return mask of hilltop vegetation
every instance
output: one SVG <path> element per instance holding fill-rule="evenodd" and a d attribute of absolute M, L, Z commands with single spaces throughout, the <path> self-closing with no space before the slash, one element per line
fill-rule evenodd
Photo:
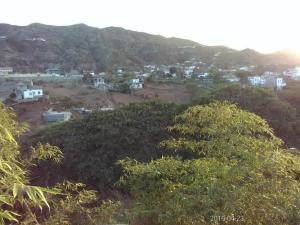
<path fill-rule="evenodd" d="M 120 162 L 126 172 L 121 181 L 130 191 L 134 199 L 134 203 L 132 216 L 139 219 L 144 224 L 178 225 L 203 224 L 297 224 L 300 220 L 299 200 L 300 186 L 298 174 L 300 170 L 300 159 L 299 154 L 292 154 L 282 149 L 282 141 L 273 135 L 272 130 L 263 119 L 256 115 L 239 109 L 234 105 L 223 103 L 215 103 L 205 106 L 197 106 L 189 108 L 183 113 L 176 117 L 176 124 L 168 129 L 175 136 L 162 142 L 161 145 L 176 152 L 187 151 L 194 153 L 196 158 L 185 160 L 179 157 L 166 157 L 146 163 L 140 163 L 133 159 L 127 159 Z"/>
<path fill-rule="evenodd" d="M 173 118 L 186 107 L 173 104 L 158 102 L 151 102 L 147 103 L 135 103 L 117 110 L 108 112 L 98 112 L 87 118 L 82 120 L 75 120 L 68 122 L 51 126 L 33 136 L 33 143 L 41 142 L 51 144 L 60 147 L 64 155 L 65 159 L 63 166 L 59 171 L 52 171 L 50 179 L 42 182 L 56 182 L 60 175 L 63 178 L 68 177 L 85 183 L 91 185 L 100 190 L 112 188 L 120 176 L 121 172 L 119 167 L 116 164 L 118 160 L 128 157 L 134 158 L 142 162 L 146 162 L 161 157 L 164 152 L 158 145 L 163 140 L 170 137 L 165 128 L 173 123 Z M 39 173 L 46 173 L 49 167 L 42 166 L 38 169 Z"/>
<path fill-rule="evenodd" d="M 205 91 L 201 90 L 194 93 L 194 104 L 206 104 L 217 100 L 222 101 L 226 100 L 236 104 L 243 109 L 254 113 L 260 116 L 266 120 L 274 130 L 276 135 L 284 140 L 285 144 L 291 147 L 300 147 L 300 111 L 295 108 L 295 105 L 291 105 L 292 101 L 283 100 L 284 96 L 288 97 L 285 90 L 277 93 L 283 96 L 281 100 L 273 90 L 254 87 L 247 87 L 243 88 L 239 85 L 221 85 L 216 88 L 208 89 Z M 294 90 L 293 100 L 297 98 L 297 95 Z"/>
<path fill-rule="evenodd" d="M 14 154 L 19 152 L 14 137 L 20 132 L 9 111 L 2 106 L 0 115 L 1 127 L 0 134 L 1 154 L 0 161 L 3 185 L 1 191 L 0 219 L 20 224 L 39 223 L 50 225 L 59 224 L 109 224 L 119 221 L 132 224 L 145 225 L 236 224 L 269 224 L 280 225 L 284 224 L 297 225 L 300 221 L 300 153 L 283 149 L 283 141 L 276 137 L 266 121 L 257 115 L 243 110 L 227 102 L 220 102 L 190 107 L 156 102 L 133 104 L 113 112 L 96 113 L 86 119 L 51 126 L 37 135 L 33 141 L 42 141 L 45 145 L 40 144 L 16 158 Z M 43 178 L 52 173 L 55 165 L 39 163 L 52 159 L 58 163 L 62 161 L 63 167 L 68 168 L 73 177 L 96 187 L 112 182 L 119 180 L 118 186 L 129 193 L 130 202 L 125 209 L 120 208 L 121 203 L 108 200 L 101 202 L 96 191 L 86 190 L 85 184 L 75 184 L 68 182 L 55 185 L 55 189 L 31 186 L 32 179 L 21 181 L 26 188 L 16 192 L 13 187 L 15 182 L 20 182 L 17 171 L 22 167 L 17 166 L 19 158 L 39 161 L 26 160 L 28 170 L 34 168 L 38 162 L 40 174 L 34 173 Z M 62 150 L 45 143 L 49 141 L 58 143 Z M 33 205 L 20 211 L 19 206 L 24 206 L 25 202 Z M 62 176 L 63 170 L 57 170 L 55 176 Z M 121 169 L 118 173 L 113 173 L 118 165 Z M 41 211 L 33 209 L 41 207 Z M 23 179 L 25 170 L 21 174 Z M 61 152 L 65 154 L 64 160 Z"/>
<path fill-rule="evenodd" d="M 39 142 L 48 143 L 60 147 L 64 154 L 66 160 L 60 168 L 52 168 L 50 171 L 48 165 L 43 165 L 38 169 L 38 173 L 46 173 L 47 170 L 49 176 L 38 182 L 44 183 L 52 183 L 66 178 L 86 183 L 102 191 L 104 186 L 109 189 L 115 189 L 114 185 L 121 175 L 120 167 L 116 165 L 116 162 L 127 157 L 133 158 L 141 162 L 148 162 L 153 159 L 156 159 L 162 156 L 173 156 L 172 152 L 166 150 L 159 147 L 161 141 L 170 137 L 170 135 L 167 131 L 166 127 L 172 125 L 174 117 L 188 107 L 188 105 L 181 105 L 169 104 L 161 102 L 149 102 L 147 103 L 135 103 L 111 112 L 103 112 L 95 113 L 91 116 L 85 119 L 79 120 L 75 120 L 65 123 L 53 125 L 35 134 L 31 139 L 32 145 Z M 283 139 L 286 147 L 300 147 L 299 137 L 300 133 L 300 127 L 299 112 L 289 103 L 278 98 L 273 90 L 250 87 L 243 88 L 237 85 L 220 84 L 217 88 L 196 89 L 188 88 L 195 93 L 192 105 L 202 105 L 217 101 L 228 101 L 235 104 L 243 109 L 256 114 L 260 116 L 266 120 L 274 131 L 277 136 Z M 193 157 L 193 154 L 186 152 L 180 152 L 181 156 L 187 158 Z"/>
<path fill-rule="evenodd" d="M 126 30 L 122 28 L 112 27 L 100 29 L 81 24 L 69 26 L 52 26 L 40 24 L 32 24 L 28 26 L 16 26 L 5 24 L 0 24 L 0 32 L 2 37 L 6 37 L 0 39 L 0 66 L 13 66 L 17 72 L 42 72 L 50 67 L 59 67 L 68 71 L 72 69 L 83 70 L 81 69 L 93 70 L 97 72 L 108 70 L 115 67 L 122 66 L 133 69 L 138 68 L 147 64 L 171 64 L 195 58 L 209 65 L 214 64 L 216 67 L 223 68 L 239 65 L 291 64 L 296 64 L 300 61 L 292 55 L 285 53 L 280 53 L 264 55 L 249 49 L 238 51 L 222 46 L 215 46 L 211 47 L 202 45 L 192 41 L 175 38 L 167 38 L 157 35 L 153 35 L 145 33 Z"/>

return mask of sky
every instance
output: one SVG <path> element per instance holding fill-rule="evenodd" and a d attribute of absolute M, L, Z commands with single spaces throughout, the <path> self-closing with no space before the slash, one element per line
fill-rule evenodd
<path fill-rule="evenodd" d="M 80 23 L 84 23 L 90 26 L 102 28 L 110 26 L 121 27 L 131 30 L 163 35 L 167 37 L 178 37 L 192 40 L 205 45 L 224 45 L 236 49 L 251 48 L 264 53 L 268 53 L 281 50 L 288 50 L 300 52 L 300 0 L 294 0 L 0 0 L 1 9 L 0 18 L 0 23 L 6 23 L 16 25 L 27 25 L 36 22 L 52 25 L 70 25 Z"/>

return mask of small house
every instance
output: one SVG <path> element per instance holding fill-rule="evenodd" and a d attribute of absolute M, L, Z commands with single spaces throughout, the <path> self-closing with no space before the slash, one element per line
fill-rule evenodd
<path fill-rule="evenodd" d="M 101 86 L 105 85 L 105 83 L 104 78 L 100 77 L 95 77 L 93 80 L 94 87 L 99 88 L 99 86 Z"/>
<path fill-rule="evenodd" d="M 62 122 L 70 120 L 71 118 L 72 113 L 70 112 L 62 112 L 52 111 L 50 110 L 43 113 L 43 120 L 48 123 L 53 122 Z"/>
<path fill-rule="evenodd" d="M 265 75 L 263 76 L 256 76 L 248 77 L 248 79 L 251 85 L 256 86 L 267 87 L 271 88 L 282 89 L 286 84 L 283 79 L 284 78 L 269 75 Z"/>
<path fill-rule="evenodd" d="M 47 74 L 56 75 L 62 75 L 65 73 L 60 69 L 57 68 L 53 69 L 47 69 L 46 72 Z"/>
<path fill-rule="evenodd" d="M 136 78 L 138 79 L 132 79 L 130 86 L 130 89 L 142 89 L 143 87 L 143 83 L 140 79 Z"/>
<path fill-rule="evenodd" d="M 13 68 L 11 67 L 0 67 L 0 75 L 9 75 L 7 74 L 13 73 Z"/>
<path fill-rule="evenodd" d="M 228 74 L 221 76 L 224 77 L 222 78 L 229 82 L 233 82 L 231 83 L 235 82 L 239 82 L 240 80 L 240 78 L 233 74 Z"/>
<path fill-rule="evenodd" d="M 28 89 L 22 92 L 24 93 L 22 95 L 23 99 L 28 99 L 41 98 L 43 95 L 43 90 L 41 89 Z"/>

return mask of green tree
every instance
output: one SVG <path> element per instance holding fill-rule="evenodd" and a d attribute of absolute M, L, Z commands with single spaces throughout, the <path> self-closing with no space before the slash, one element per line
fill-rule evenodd
<path fill-rule="evenodd" d="M 212 103 L 204 106 L 195 106 L 188 109 L 176 118 L 176 125 L 168 127 L 174 137 L 164 141 L 160 145 L 176 152 L 188 151 L 194 154 L 194 159 L 183 159 L 179 157 L 165 157 L 146 163 L 140 163 L 134 160 L 128 159 L 120 161 L 124 169 L 125 174 L 120 181 L 121 185 L 126 185 L 134 198 L 135 203 L 131 215 L 142 224 L 183 225 L 198 224 L 272 224 L 276 225 L 289 224 L 300 224 L 300 186 L 299 182 L 300 166 L 300 157 L 298 153 L 293 153 L 282 149 L 283 142 L 275 136 L 272 130 L 264 120 L 255 114 L 238 109 L 235 105 L 224 103 Z"/>
<path fill-rule="evenodd" d="M 224 85 L 207 90 L 198 93 L 198 97 L 194 97 L 194 104 L 206 104 L 215 101 L 228 101 L 237 105 L 243 109 L 254 113 L 260 116 L 266 120 L 274 130 L 276 135 L 284 140 L 285 144 L 290 147 L 296 147 L 300 148 L 300 141 L 299 137 L 300 133 L 300 121 L 295 108 L 290 104 L 286 101 L 281 100 L 273 90 L 254 87 L 247 87 L 243 88 L 238 85 Z"/>
<path fill-rule="evenodd" d="M 87 190 L 85 185 L 81 183 L 64 182 L 55 186 L 62 191 L 63 195 L 56 195 L 51 197 L 51 213 L 44 223 L 47 225 L 80 225 L 84 224 L 95 225 L 103 225 L 115 223 L 117 222 L 114 217 L 116 217 L 121 206 L 121 202 L 117 201 L 106 200 L 101 201 L 98 197 L 96 191 L 91 190 Z"/>
<path fill-rule="evenodd" d="M 120 202 L 107 200 L 103 202 L 99 200 L 97 192 L 92 190 L 87 190 L 85 184 L 65 182 L 58 184 L 53 188 L 37 186 L 33 186 L 30 182 L 31 181 L 29 176 L 31 170 L 43 161 L 50 160 L 57 164 L 61 163 L 63 159 L 63 155 L 59 148 L 46 144 L 44 145 L 37 143 L 36 147 L 31 147 L 27 152 L 22 152 L 15 138 L 22 134 L 25 129 L 16 122 L 14 113 L 9 109 L 0 104 L 0 185 L 0 224 L 41 224 L 52 225 L 56 224 L 63 225 L 70 225 L 93 224 L 101 225 L 117 222 L 114 218 L 120 207 Z M 47 172 L 40 175 L 46 176 Z"/>
<path fill-rule="evenodd" d="M 21 126 L 15 121 L 13 112 L 0 103 L 0 175 L 0 224 L 10 223 L 8 224 L 17 223 L 38 223 L 37 213 L 37 209 L 49 210 L 49 204 L 45 197 L 44 193 L 54 193 L 54 191 L 49 189 L 30 185 L 28 177 L 28 167 L 33 165 L 33 163 L 44 158 L 56 159 L 58 163 L 61 158 L 61 153 L 58 149 L 51 146 L 43 146 L 41 145 L 37 148 L 32 148 L 31 153 L 28 157 L 21 159 L 20 154 L 20 148 L 15 139 L 17 137 L 26 129 Z"/>
<path fill-rule="evenodd" d="M 165 152 L 158 146 L 161 141 L 169 137 L 166 127 L 173 123 L 173 118 L 184 109 L 184 106 L 179 106 L 175 104 L 158 102 L 136 103 L 130 105 L 113 111 L 92 113 L 92 115 L 84 119 L 71 121 L 65 123 L 53 125 L 37 133 L 31 140 L 32 146 L 39 142 L 46 143 L 57 146 L 63 151 L 65 160 L 58 170 L 43 163 L 39 165 L 38 170 L 35 171 L 35 175 L 43 174 L 43 178 L 48 178 L 44 175 L 49 173 L 49 180 L 44 180 L 50 184 L 66 179 L 72 179 L 76 181 L 91 185 L 97 189 L 106 190 L 113 187 L 114 183 L 118 180 L 121 174 L 121 170 L 116 164 L 117 161 L 126 157 L 131 157 L 143 162 L 158 158 Z"/>

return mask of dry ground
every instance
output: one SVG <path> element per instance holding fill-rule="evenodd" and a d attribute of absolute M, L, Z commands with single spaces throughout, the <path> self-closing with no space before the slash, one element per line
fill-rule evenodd
<path fill-rule="evenodd" d="M 14 110 L 16 111 L 17 117 L 20 122 L 27 122 L 30 126 L 31 130 L 35 130 L 43 125 L 42 117 L 42 113 L 50 108 L 57 110 L 71 109 L 71 105 L 67 108 L 62 108 L 62 104 L 60 100 L 66 98 L 70 99 L 74 102 L 80 102 L 84 107 L 93 109 L 96 106 L 107 106 L 107 99 L 111 102 L 113 107 L 117 108 L 133 102 L 138 102 L 155 99 L 160 99 L 167 102 L 186 103 L 190 101 L 190 94 L 184 85 L 170 84 L 147 83 L 144 89 L 133 92 L 130 94 L 124 94 L 115 92 L 106 94 L 102 91 L 94 89 L 84 85 L 71 86 L 65 85 L 61 85 L 50 83 L 45 83 L 41 85 L 43 88 L 45 93 L 49 93 L 50 101 L 45 100 L 37 102 L 25 103 L 13 106 Z"/>

